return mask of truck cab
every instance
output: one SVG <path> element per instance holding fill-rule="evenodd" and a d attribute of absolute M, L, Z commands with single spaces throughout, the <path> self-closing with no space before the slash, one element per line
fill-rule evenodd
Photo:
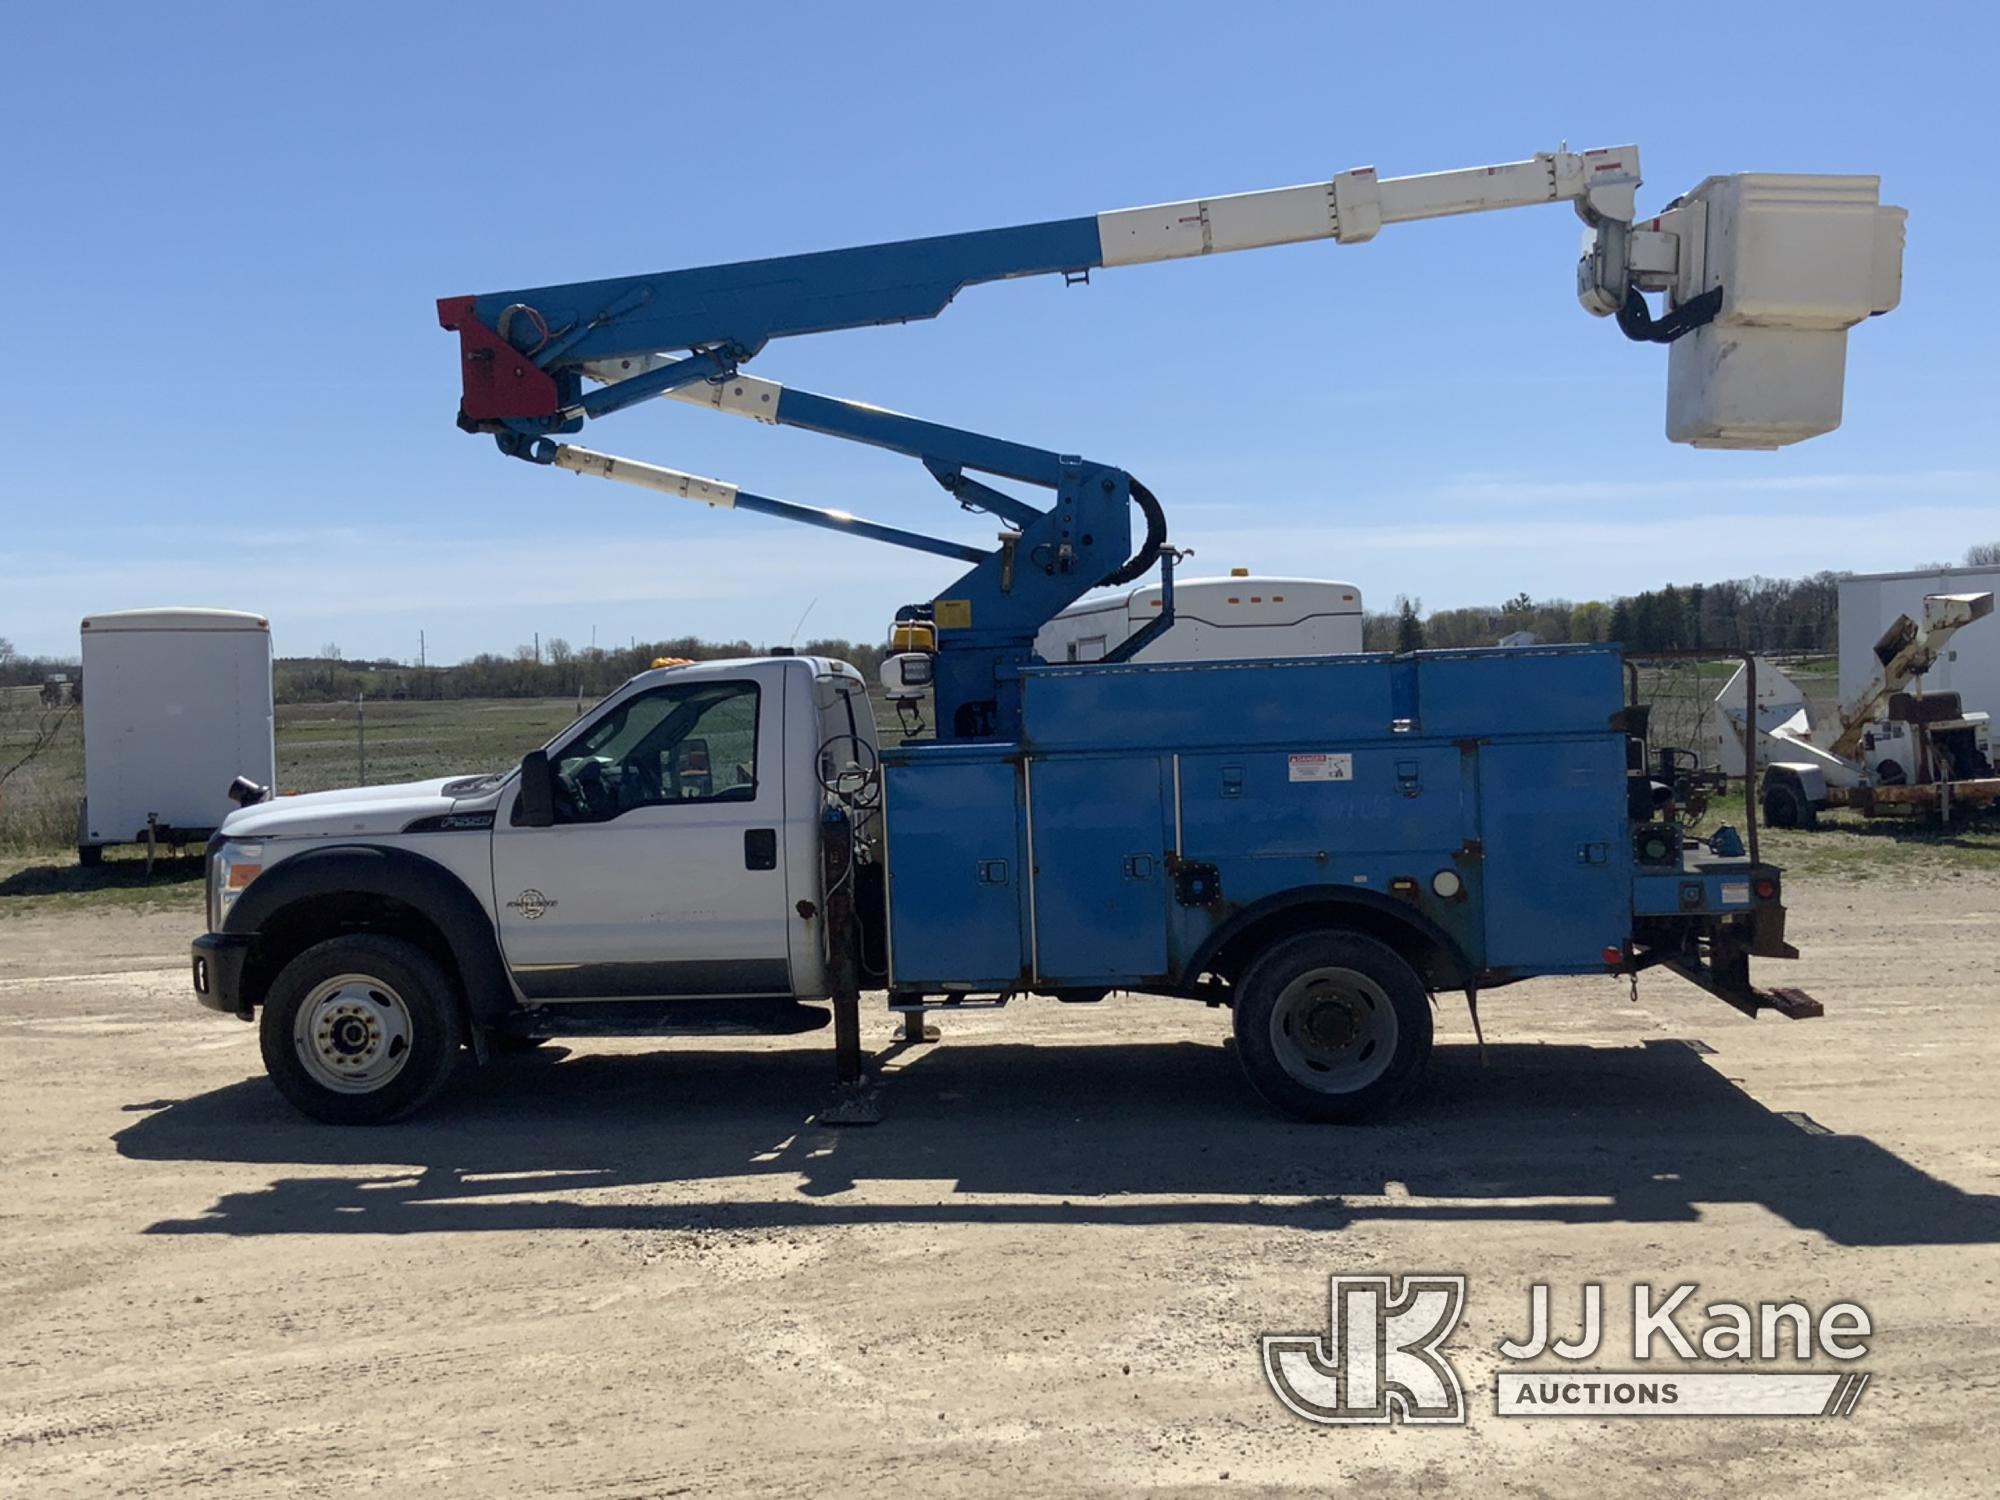
<path fill-rule="evenodd" d="M 819 833 L 826 797 L 821 778 L 839 774 L 836 756 L 873 762 L 874 728 L 861 676 L 849 665 L 816 658 L 792 657 L 720 662 L 644 673 L 544 751 L 550 796 L 545 823 L 515 803 L 497 807 L 491 838 L 491 882 L 500 942 L 513 986 L 526 1004 L 749 996 L 826 995 L 823 944 L 816 917 L 799 914 L 821 900 Z"/>
<path fill-rule="evenodd" d="M 195 990 L 205 1005 L 248 1018 L 263 1008 L 266 1062 L 283 1090 L 310 1113 L 348 1121 L 382 1117 L 414 1107 L 417 1074 L 431 1071 L 419 1034 L 481 1047 L 524 1045 L 555 1031 L 797 1030 L 824 1024 L 826 1012 L 797 1005 L 828 995 L 821 839 L 831 788 L 876 762 L 875 727 L 861 676 L 851 665 L 818 657 L 782 656 L 672 666 L 637 675 L 509 772 L 263 800 L 232 813 L 208 845 L 208 933 L 195 944 Z M 855 858 L 870 858 L 865 830 Z"/>

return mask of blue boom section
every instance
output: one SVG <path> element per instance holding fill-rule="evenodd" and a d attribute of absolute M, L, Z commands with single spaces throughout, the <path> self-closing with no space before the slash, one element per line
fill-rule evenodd
<path fill-rule="evenodd" d="M 934 317 L 968 284 L 1042 274 L 1083 272 L 1102 263 L 1097 219 L 1089 217 L 794 256 L 447 299 L 439 303 L 440 321 L 460 334 L 465 381 L 459 425 L 491 434 L 509 456 L 551 464 L 559 451 L 554 436 L 686 385 L 728 379 L 772 338 Z M 737 507 L 971 562 L 976 566 L 932 600 L 940 647 L 934 681 L 941 738 L 1004 739 L 1018 733 L 1019 671 L 1034 661 L 1033 642 L 1040 627 L 1093 586 L 1140 576 L 1159 558 L 1166 531 L 1156 502 L 1120 468 L 788 387 L 768 420 L 913 456 L 964 507 L 993 514 L 1013 533 L 997 546 L 973 547 L 741 490 Z M 583 365 L 680 349 L 689 355 L 596 390 L 584 391 Z M 986 475 L 1054 491 L 1046 508 L 996 489 L 974 475 Z M 1147 538 L 1135 556 L 1128 510 L 1135 497 L 1148 511 Z"/>
<path fill-rule="evenodd" d="M 1428 935 L 1457 983 L 1495 983 L 1522 975 L 1603 972 L 1630 949 L 1633 895 L 1622 662 L 1616 647 L 1580 647 L 1244 662 L 1029 668 L 1022 675 L 1022 739 L 996 745 L 909 745 L 885 752 L 892 986 L 902 991 L 1191 987 L 1235 925 L 1295 901 L 1365 908 Z"/>
<path fill-rule="evenodd" d="M 933 318 L 967 285 L 1033 275 L 1083 271 L 1102 264 L 1096 216 L 789 256 L 478 295 L 472 305 L 480 323 L 500 330 L 507 308 L 533 308 L 549 338 L 535 349 L 543 328 L 507 319 L 510 340 L 545 370 L 599 359 L 677 349 L 724 345 L 745 359 L 774 338 Z"/>

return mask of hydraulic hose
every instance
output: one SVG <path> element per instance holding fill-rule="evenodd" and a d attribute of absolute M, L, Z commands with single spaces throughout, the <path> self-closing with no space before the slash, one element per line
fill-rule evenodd
<path fill-rule="evenodd" d="M 1163 509 L 1154 494 L 1138 478 L 1127 475 L 1131 499 L 1138 504 L 1146 520 L 1146 535 L 1139 548 L 1129 560 L 1098 582 L 1100 587 L 1116 586 L 1134 581 L 1149 571 L 1158 560 L 1166 541 L 1167 527 Z"/>
<path fill-rule="evenodd" d="M 1712 321 L 1720 311 L 1723 300 L 1723 288 L 1718 286 L 1685 302 L 1660 318 L 1654 318 L 1644 298 L 1636 288 L 1628 289 L 1625 302 L 1615 315 L 1617 325 L 1627 338 L 1636 342 L 1670 343 Z"/>

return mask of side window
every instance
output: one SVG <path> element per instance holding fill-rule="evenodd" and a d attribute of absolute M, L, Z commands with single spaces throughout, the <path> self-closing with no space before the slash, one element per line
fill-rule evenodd
<path fill-rule="evenodd" d="M 633 698 L 611 711 L 551 757 L 555 786 L 555 811 L 558 824 L 607 821 L 635 808 L 694 803 L 751 801 L 756 796 L 759 690 L 753 683 L 708 682 L 660 688 Z"/>

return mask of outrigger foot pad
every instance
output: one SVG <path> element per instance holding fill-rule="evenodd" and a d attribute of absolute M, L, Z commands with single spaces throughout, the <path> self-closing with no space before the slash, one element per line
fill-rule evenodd
<path fill-rule="evenodd" d="M 865 1079 L 856 1082 L 836 1084 L 831 1101 L 813 1116 L 810 1122 L 824 1126 L 860 1126 L 880 1123 L 883 1118 L 880 1102 L 880 1087 L 871 1080 Z"/>

